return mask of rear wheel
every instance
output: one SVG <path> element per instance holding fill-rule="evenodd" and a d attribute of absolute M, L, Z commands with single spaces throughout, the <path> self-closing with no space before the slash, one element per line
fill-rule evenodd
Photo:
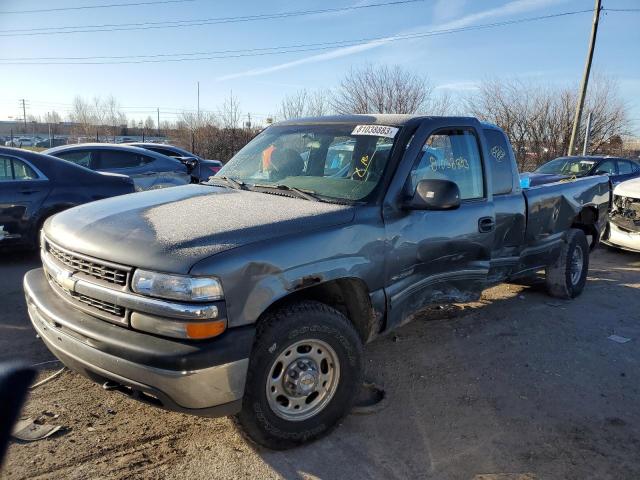
<path fill-rule="evenodd" d="M 580 294 L 584 288 L 587 278 L 589 262 L 589 246 L 585 235 L 583 231 L 578 229 L 570 229 L 567 235 L 565 242 L 562 247 L 561 252 L 555 264 L 546 268 L 546 281 L 548 292 L 553 296 L 567 299 L 574 298 Z"/>
<path fill-rule="evenodd" d="M 280 308 L 270 314 L 259 323 L 257 336 L 251 356 L 242 410 L 237 417 L 239 423 L 251 439 L 264 446 L 274 449 L 290 448 L 315 439 L 329 432 L 351 408 L 362 381 L 362 343 L 353 325 L 338 311 L 324 304 L 313 301 L 305 301 Z"/>

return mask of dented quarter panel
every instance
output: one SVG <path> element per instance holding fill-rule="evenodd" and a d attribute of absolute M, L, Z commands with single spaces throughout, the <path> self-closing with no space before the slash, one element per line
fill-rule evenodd
<path fill-rule="evenodd" d="M 605 221 L 610 198 L 610 186 L 608 176 L 593 176 L 566 182 L 560 182 L 532 188 L 524 191 L 527 204 L 527 224 L 525 240 L 527 246 L 534 246 L 549 239 L 559 237 L 570 228 L 576 217 L 584 208 L 593 208 L 597 213 L 597 223 L 599 231 L 601 231 Z"/>

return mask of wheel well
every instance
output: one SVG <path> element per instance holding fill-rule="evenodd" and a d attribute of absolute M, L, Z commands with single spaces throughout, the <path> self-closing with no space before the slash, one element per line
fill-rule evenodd
<path fill-rule="evenodd" d="M 329 281 L 297 290 L 279 299 L 269 306 L 261 316 L 261 319 L 267 313 L 275 310 L 286 304 L 304 300 L 315 300 L 335 308 L 348 318 L 356 329 L 364 344 L 371 339 L 380 331 L 380 321 L 374 313 L 366 284 L 362 280 L 354 278 L 344 278 Z"/>
<path fill-rule="evenodd" d="M 571 228 L 576 228 L 582 230 L 587 235 L 591 235 L 593 238 L 590 245 L 591 249 L 595 248 L 599 240 L 599 234 L 597 226 L 598 212 L 596 208 L 592 206 L 588 206 L 583 208 L 580 212 L 574 219 Z"/>

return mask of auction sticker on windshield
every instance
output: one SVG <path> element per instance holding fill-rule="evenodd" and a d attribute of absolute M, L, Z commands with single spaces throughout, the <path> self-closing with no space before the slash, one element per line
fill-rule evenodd
<path fill-rule="evenodd" d="M 376 136 L 390 138 L 394 138 L 400 128 L 380 125 L 357 125 L 352 132 L 352 135 L 361 135 Z"/>

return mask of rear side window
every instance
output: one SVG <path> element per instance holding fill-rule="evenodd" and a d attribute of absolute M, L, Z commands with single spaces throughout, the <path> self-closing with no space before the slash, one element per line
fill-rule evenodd
<path fill-rule="evenodd" d="M 461 195 L 461 199 L 475 199 L 484 197 L 484 184 L 481 160 L 476 136 L 472 131 L 456 129 L 437 132 L 429 137 L 422 148 L 422 152 L 410 175 L 409 182 L 410 192 L 414 192 L 419 181 L 427 179 L 441 179 L 453 181 L 458 185 Z"/>
<path fill-rule="evenodd" d="M 132 168 L 144 165 L 147 161 L 147 157 L 141 154 L 124 151 L 110 150 L 101 150 L 100 153 L 99 169 L 111 169 Z"/>
<path fill-rule="evenodd" d="M 79 151 L 74 151 L 64 152 L 53 154 L 57 157 L 87 168 L 95 168 L 95 165 L 93 165 L 91 152 L 86 150 L 81 150 Z"/>
<path fill-rule="evenodd" d="M 13 177 L 11 163 L 11 159 L 4 157 L 0 157 L 0 181 L 9 181 L 13 180 Z"/>
<path fill-rule="evenodd" d="M 599 164 L 596 169 L 595 174 L 600 174 L 615 175 L 616 173 L 616 163 L 612 160 L 606 160 Z"/>
<path fill-rule="evenodd" d="M 513 161 L 511 157 L 511 150 L 505 135 L 500 131 L 493 129 L 485 129 L 484 133 L 489 151 L 488 158 L 488 163 L 492 173 L 492 190 L 494 195 L 507 194 L 512 192 L 513 186 L 513 171 L 512 167 Z"/>
<path fill-rule="evenodd" d="M 27 180 L 36 180 L 38 177 L 37 173 L 28 165 L 20 160 L 14 159 L 13 161 L 14 175 L 14 179 L 22 181 Z"/>
<path fill-rule="evenodd" d="M 623 175 L 625 174 L 629 174 L 633 173 L 633 170 L 631 162 L 623 161 L 618 161 L 618 170 L 619 174 Z"/>
<path fill-rule="evenodd" d="M 160 154 L 171 157 L 178 157 L 183 156 L 176 152 L 175 152 L 171 150 L 159 148 L 154 148 L 142 147 Z"/>
<path fill-rule="evenodd" d="M 0 181 L 10 181 L 14 180 L 18 181 L 37 180 L 39 177 L 35 170 L 23 161 L 14 158 L 0 157 Z"/>

